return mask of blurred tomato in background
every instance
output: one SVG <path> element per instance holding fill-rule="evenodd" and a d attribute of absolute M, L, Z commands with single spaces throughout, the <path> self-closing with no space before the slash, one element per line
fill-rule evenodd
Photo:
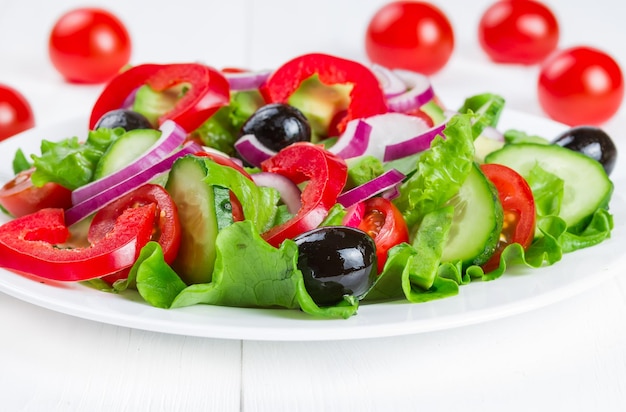
<path fill-rule="evenodd" d="M 583 46 L 578 46 L 557 51 L 551 55 L 542 63 L 537 85 L 539 102 L 543 110 L 554 120 L 570 125 L 598 125 L 608 120 L 617 112 L 621 105 L 624 97 L 624 81 L 622 72 L 619 65 L 610 55 L 599 49 Z"/>
<path fill-rule="evenodd" d="M 368 58 L 373 62 L 389 68 L 397 68 L 411 70 L 427 75 L 434 74 L 443 68 L 451 56 L 454 48 L 454 34 L 452 26 L 446 15 L 433 4 L 426 2 L 401 0 L 388 3 L 378 10 L 370 20 L 366 31 L 365 42 L 365 47 Z"/>
<path fill-rule="evenodd" d="M 129 62 L 131 54 L 131 41 L 129 33 L 123 23 L 114 15 L 108 11 L 98 8 L 76 8 L 62 15 L 56 22 L 51 31 L 49 39 L 49 56 L 55 68 L 70 82 L 83 83 L 101 83 L 110 79 L 115 75 Z"/>
<path fill-rule="evenodd" d="M 35 125 L 34 117 L 32 109 L 29 103 L 21 93 L 12 87 L 6 85 L 0 84 L 0 140 L 3 140 L 16 134 L 31 128 Z"/>
<path fill-rule="evenodd" d="M 481 47 L 494 62 L 532 65 L 540 62 L 556 49 L 559 39 L 559 24 L 552 10 L 542 3 L 531 0 L 519 1 L 503 0 L 494 3 L 486 9 L 481 17 L 478 28 L 478 36 Z"/>

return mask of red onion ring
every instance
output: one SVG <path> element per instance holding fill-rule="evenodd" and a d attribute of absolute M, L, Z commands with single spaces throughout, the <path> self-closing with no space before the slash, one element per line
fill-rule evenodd
<path fill-rule="evenodd" d="M 349 207 L 355 204 L 387 190 L 402 182 L 405 177 L 404 174 L 395 169 L 391 169 L 381 175 L 361 185 L 347 191 L 338 196 L 337 201 L 339 203 L 345 207 Z"/>
<path fill-rule="evenodd" d="M 408 90 L 400 95 L 388 99 L 388 106 L 391 111 L 402 112 L 407 112 L 411 110 L 416 109 L 427 103 L 435 97 L 435 94 L 430 81 L 428 77 L 419 73 L 406 70 L 394 69 L 393 73 L 400 77 L 404 82 Z"/>
<path fill-rule="evenodd" d="M 193 142 L 187 142 L 182 148 L 178 150 L 137 174 L 127 176 L 127 179 L 120 182 L 112 186 L 104 186 L 100 185 L 100 190 L 97 194 L 78 203 L 65 211 L 65 222 L 69 226 L 89 216 L 117 199 L 142 185 L 147 183 L 157 176 L 170 170 L 175 160 L 185 155 L 195 153 L 201 150 L 201 146 Z"/>
<path fill-rule="evenodd" d="M 247 72 L 223 72 L 223 74 L 228 81 L 232 91 L 240 91 L 253 90 L 257 89 L 265 82 L 272 72 L 271 70 L 261 70 L 263 71 Z"/>
<path fill-rule="evenodd" d="M 263 161 L 273 157 L 276 153 L 264 145 L 252 134 L 246 134 L 241 137 L 235 142 L 234 147 L 243 159 L 253 166 L 259 167 Z"/>
<path fill-rule="evenodd" d="M 187 135 L 186 131 L 173 121 L 167 119 L 160 127 L 161 135 L 157 141 L 142 155 L 122 169 L 76 189 L 71 193 L 72 203 L 75 205 L 99 193 L 104 189 L 115 185 L 148 168 L 170 154 L 172 151 L 182 144 Z"/>
<path fill-rule="evenodd" d="M 404 80 L 391 70 L 383 66 L 374 64 L 370 66 L 372 71 L 378 79 L 385 96 L 388 99 L 401 95 L 407 91 L 407 86 Z"/>
<path fill-rule="evenodd" d="M 438 135 L 442 135 L 443 131 L 446 126 L 446 122 L 435 126 L 412 138 L 397 143 L 386 145 L 383 160 L 385 162 L 406 157 L 419 152 L 429 149 L 434 138 Z"/>
<path fill-rule="evenodd" d="M 280 194 L 281 201 L 287 206 L 288 211 L 293 214 L 296 214 L 301 207 L 301 192 L 297 185 L 285 176 L 276 173 L 266 172 L 261 172 L 250 175 L 254 182 L 258 186 L 275 188 Z"/>
<path fill-rule="evenodd" d="M 334 145 L 329 148 L 329 151 L 344 159 L 347 159 L 360 156 L 364 154 L 368 148 L 372 126 L 360 119 L 355 119 L 348 123 L 345 130 Z"/>

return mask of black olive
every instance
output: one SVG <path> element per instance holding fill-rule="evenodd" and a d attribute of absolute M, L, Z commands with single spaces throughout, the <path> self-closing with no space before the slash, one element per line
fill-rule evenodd
<path fill-rule="evenodd" d="M 581 153 L 590 157 L 600 162 L 604 168 L 607 174 L 611 173 L 614 167 L 617 156 L 617 149 L 611 137 L 604 131 L 600 128 L 592 126 L 578 126 L 570 129 L 555 138 L 552 143 L 562 146 Z"/>
<path fill-rule="evenodd" d="M 294 239 L 299 249 L 298 267 L 302 272 L 306 289 L 316 304 L 320 306 L 329 306 L 340 302 L 344 295 L 351 295 L 359 299 L 364 296 L 373 284 L 377 274 L 377 263 L 375 243 L 371 237 L 359 229 L 341 226 L 329 226 L 319 228 L 303 233 Z"/>
<path fill-rule="evenodd" d="M 311 140 L 311 128 L 307 118 L 303 114 L 300 110 L 287 104 L 281 104 L 280 103 L 264 105 L 251 115 L 243 125 L 239 135 L 254 134 L 261 143 L 268 148 L 274 151 L 279 151 L 283 148 L 295 142 Z"/>
<path fill-rule="evenodd" d="M 117 109 L 105 113 L 98 121 L 95 126 L 95 129 L 100 128 L 108 128 L 112 129 L 118 127 L 120 127 L 127 131 L 137 129 L 149 129 L 153 128 L 148 119 L 143 115 L 134 111 L 126 109 Z"/>

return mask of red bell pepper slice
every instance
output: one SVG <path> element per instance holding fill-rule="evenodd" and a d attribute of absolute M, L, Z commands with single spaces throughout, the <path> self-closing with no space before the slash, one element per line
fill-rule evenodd
<path fill-rule="evenodd" d="M 47 208 L 0 225 L 0 267 L 49 279 L 60 281 L 80 281 L 99 278 L 131 266 L 138 256 L 141 249 L 151 238 L 156 205 L 150 204 L 128 209 L 121 215 L 112 229 L 105 237 L 87 247 L 65 248 L 59 245 L 68 241 L 70 235 L 69 230 L 65 225 L 63 208 Z"/>
<path fill-rule="evenodd" d="M 280 174 L 299 184 L 309 180 L 301 194 L 301 208 L 292 219 L 269 230 L 262 235 L 267 242 L 276 247 L 286 239 L 295 237 L 300 234 L 313 229 L 319 225 L 336 202 L 337 196 L 343 191 L 347 178 L 347 167 L 344 160 L 326 150 L 321 146 L 306 142 L 298 142 L 284 148 L 274 156 L 261 164 L 263 171 Z"/>
<path fill-rule="evenodd" d="M 343 84 L 351 85 L 350 102 L 345 115 L 338 123 L 337 128 L 339 132 L 344 131 L 347 124 L 350 120 L 367 117 L 388 112 L 386 100 L 377 77 L 366 67 L 358 62 L 320 53 L 311 53 L 294 58 L 277 69 L 267 80 L 260 90 L 266 101 L 270 103 L 287 103 L 288 99 L 298 88 L 303 81 L 316 74 L 321 82 L 326 85 Z"/>
<path fill-rule="evenodd" d="M 100 118 L 107 112 L 121 107 L 128 96 L 137 88 L 144 85 L 148 85 L 156 91 L 160 92 L 182 83 L 190 83 L 190 88 L 176 104 L 174 108 L 159 119 L 159 124 L 169 119 L 174 121 L 187 131 L 191 132 L 196 129 L 221 107 L 227 105 L 230 100 L 230 89 L 228 81 L 222 73 L 211 67 L 197 63 L 180 63 L 163 65 L 146 64 L 133 67 L 115 77 L 106 87 L 94 105 L 90 119 L 91 130 Z"/>
<path fill-rule="evenodd" d="M 113 78 L 106 86 L 96 101 L 92 109 L 89 122 L 89 129 L 93 130 L 99 119 L 107 112 L 123 107 L 126 100 L 136 89 L 146 84 L 146 80 L 164 67 L 162 64 L 142 64 L 130 68 L 122 72 Z"/>
<path fill-rule="evenodd" d="M 222 73 L 208 66 L 196 63 L 187 63 L 185 64 L 172 64 L 168 65 L 147 80 L 147 84 L 156 91 L 162 91 L 181 83 L 190 83 L 191 87 L 177 103 L 173 110 L 167 113 L 159 119 L 159 124 L 169 119 L 174 121 L 189 133 L 196 129 L 221 107 L 230 103 L 230 88 L 229 83 Z"/>

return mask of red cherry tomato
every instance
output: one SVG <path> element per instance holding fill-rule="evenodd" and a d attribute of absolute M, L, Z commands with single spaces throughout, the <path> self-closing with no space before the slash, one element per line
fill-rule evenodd
<path fill-rule="evenodd" d="M 526 180 L 514 170 L 506 166 L 498 164 L 482 164 L 481 169 L 485 175 L 496 187 L 504 213 L 504 220 L 499 242 L 495 251 L 489 260 L 482 267 L 486 273 L 499 267 L 501 253 L 508 244 L 519 243 L 525 250 L 529 247 L 534 238 L 536 219 L 536 209 L 533 194 Z"/>
<path fill-rule="evenodd" d="M 54 25 L 49 37 L 49 56 L 55 68 L 70 82 L 83 83 L 101 83 L 111 79 L 129 62 L 131 51 L 131 41 L 128 31 L 120 20 L 108 11 L 97 8 L 79 8 L 70 11 L 60 17 Z"/>
<path fill-rule="evenodd" d="M 10 181 L 5 184 L 0 190 L 0 205 L 10 213 L 14 217 L 20 217 L 37 211 L 44 208 L 57 208 L 68 209 L 72 204 L 70 190 L 56 183 L 47 183 L 41 187 L 34 186 L 30 178 L 35 168 L 32 168 L 19 173 Z"/>
<path fill-rule="evenodd" d="M 371 61 L 386 67 L 407 69 L 429 75 L 439 71 L 448 61 L 454 49 L 454 33 L 450 22 L 444 13 L 435 6 L 427 2 L 409 1 L 393 1 L 385 5 L 377 11 L 371 19 L 366 31 L 365 42 L 366 53 Z"/>
<path fill-rule="evenodd" d="M 484 50 L 493 61 L 505 63 L 516 63 L 529 65 L 539 63 L 557 48 L 559 37 L 559 26 L 556 18 L 552 11 L 545 5 L 536 1 L 528 0 L 522 1 L 510 0 L 496 1 L 484 12 L 479 23 L 478 31 L 480 44 Z"/>
<path fill-rule="evenodd" d="M 376 250 L 378 265 L 378 273 L 382 273 L 387 257 L 388 251 L 394 246 L 409 240 L 407 225 L 400 212 L 395 205 L 385 198 L 375 197 L 365 201 L 365 208 L 362 220 L 357 226 L 375 240 Z"/>
<path fill-rule="evenodd" d="M 592 125 L 598 125 L 606 121 L 616 113 L 622 102 L 624 95 L 624 81 L 622 72 L 619 66 L 613 58 L 604 52 L 593 48 L 581 46 L 558 51 L 546 59 L 541 67 L 538 83 L 538 97 L 543 110 L 553 119 L 572 126 L 585 124 Z"/>
<path fill-rule="evenodd" d="M 6 85 L 0 84 L 0 141 L 33 127 L 35 123 L 32 109 L 29 103 L 20 92 Z"/>

